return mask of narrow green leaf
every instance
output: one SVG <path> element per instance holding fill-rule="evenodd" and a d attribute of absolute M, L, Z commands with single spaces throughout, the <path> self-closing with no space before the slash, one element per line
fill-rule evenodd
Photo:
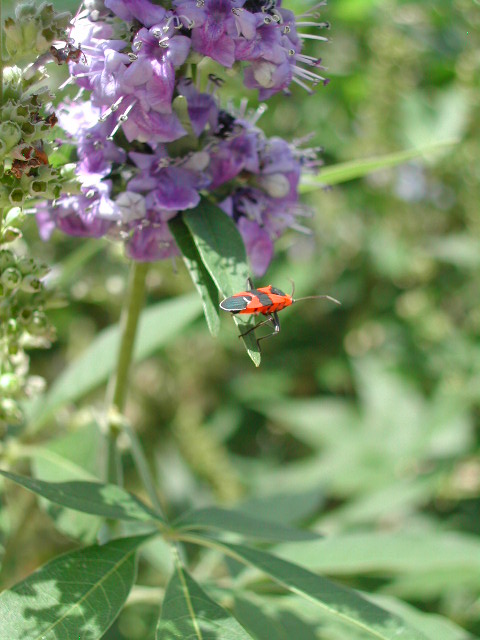
<path fill-rule="evenodd" d="M 334 583 L 303 568 L 265 552 L 240 545 L 215 542 L 231 552 L 239 559 L 267 574 L 275 581 L 291 591 L 317 605 L 341 621 L 349 623 L 361 630 L 369 637 L 379 640 L 425 640 L 425 636 L 406 624 L 402 619 L 373 604 L 357 592 Z"/>
<path fill-rule="evenodd" d="M 272 615 L 268 615 L 265 611 L 254 604 L 251 600 L 243 598 L 237 596 L 235 599 L 234 610 L 236 617 L 256 640 L 289 640 L 287 633 L 277 618 Z M 311 640 L 311 638 L 300 636 L 296 636 L 305 640 Z"/>
<path fill-rule="evenodd" d="M 0 470 L 0 474 L 33 492 L 57 504 L 82 512 L 106 517 L 111 519 L 147 521 L 157 520 L 163 522 L 162 516 L 127 491 L 115 485 L 84 481 L 73 481 L 56 483 L 37 480 Z"/>
<path fill-rule="evenodd" d="M 245 289 L 249 271 L 244 244 L 239 232 L 233 221 L 217 206 L 204 199 L 195 209 L 184 212 L 183 218 L 193 238 L 203 262 L 213 280 L 225 298 Z M 248 353 L 255 365 L 259 366 L 261 358 L 256 339 L 253 332 L 242 338 Z M 245 319 L 234 316 L 235 323 L 243 330 L 248 323 Z"/>
<path fill-rule="evenodd" d="M 204 529 L 233 532 L 249 538 L 273 541 L 305 541 L 318 540 L 319 535 L 314 533 L 297 529 L 278 523 L 251 516 L 239 511 L 213 507 L 196 510 L 186 514 L 176 521 L 175 526 L 183 530 L 195 530 Z"/>
<path fill-rule="evenodd" d="M 156 640 L 251 640 L 251 637 L 229 613 L 210 598 L 183 568 L 178 566 L 167 587 L 157 628 Z"/>
<path fill-rule="evenodd" d="M 220 326 L 218 296 L 218 292 L 212 279 L 201 259 L 198 250 L 190 233 L 181 216 L 179 215 L 169 222 L 169 228 L 182 254 L 183 260 L 190 274 L 192 280 L 201 298 L 205 316 L 210 333 L 214 336 L 218 335 Z"/>
<path fill-rule="evenodd" d="M 313 180 L 310 176 L 307 181 L 303 182 L 300 187 L 301 193 L 306 193 L 320 189 L 326 186 L 337 184 L 361 177 L 365 176 L 375 171 L 390 167 L 396 166 L 417 158 L 447 149 L 449 147 L 458 143 L 458 140 L 448 140 L 443 142 L 423 146 L 415 149 L 411 149 L 389 154 L 337 164 L 330 167 L 323 168 L 318 175 Z"/>
<path fill-rule="evenodd" d="M 26 407 L 26 411 L 29 418 L 29 431 L 37 430 L 52 418 L 58 409 L 68 403 L 77 401 L 89 392 L 106 382 L 116 365 L 120 336 L 118 323 L 101 332 L 80 357 L 58 376 L 49 393 Z M 163 301 L 146 309 L 141 315 L 134 353 L 134 361 L 141 361 L 154 353 L 172 340 L 191 322 L 199 315 L 201 306 L 197 295 L 192 294 L 171 300 Z"/>
<path fill-rule="evenodd" d="M 100 457 L 103 450 L 103 437 L 98 425 L 93 421 L 80 429 L 61 437 L 50 440 L 43 446 L 34 449 L 31 456 L 32 477 L 49 482 L 62 482 L 74 480 L 98 481 L 101 476 L 101 464 Z M 93 543 L 103 522 L 103 518 L 71 510 L 53 503 L 41 497 L 39 501 L 41 505 L 54 521 L 57 529 L 69 536 L 88 544 Z"/>
<path fill-rule="evenodd" d="M 136 574 L 136 550 L 150 536 L 138 536 L 114 540 L 102 546 L 96 545 L 64 554 L 54 559 L 14 586 L 0 594 L 0 638 L 11 640 L 89 640 L 99 640 L 120 612 L 134 583 Z"/>
<path fill-rule="evenodd" d="M 476 536 L 453 532 L 432 531 L 420 533 L 355 533 L 326 538 L 301 545 L 285 544 L 275 550 L 283 558 L 328 574 L 338 574 L 375 573 L 391 577 L 392 574 L 407 573 L 418 574 L 441 570 L 453 570 L 461 568 L 476 570 L 479 577 L 478 582 L 480 586 L 480 542 Z"/>

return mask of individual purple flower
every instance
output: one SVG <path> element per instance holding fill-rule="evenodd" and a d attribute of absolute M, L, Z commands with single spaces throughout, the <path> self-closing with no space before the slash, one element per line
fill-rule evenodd
<path fill-rule="evenodd" d="M 238 221 L 237 225 L 245 245 L 247 253 L 253 273 L 259 277 L 264 275 L 273 257 L 274 245 L 272 240 L 267 230 L 258 223 L 242 216 Z"/>
<path fill-rule="evenodd" d="M 205 186 L 205 179 L 202 175 L 181 166 L 168 166 L 169 161 L 164 150 L 160 148 L 155 154 L 146 154 L 135 152 L 130 153 L 130 157 L 140 170 L 138 174 L 128 182 L 128 190 L 149 193 L 148 202 L 151 209 L 159 211 L 178 211 L 194 208 L 200 201 L 199 189 Z"/>
<path fill-rule="evenodd" d="M 175 5 L 178 14 L 187 18 L 192 26 L 191 36 L 193 49 L 199 53 L 209 57 L 226 67 L 231 67 L 235 61 L 235 38 L 239 36 L 239 25 L 241 31 L 246 30 L 252 38 L 255 30 L 249 28 L 248 20 L 237 22 L 240 18 L 234 11 L 242 7 L 244 0 L 204 0 L 201 5 L 195 0 L 176 0 Z"/>
<path fill-rule="evenodd" d="M 177 85 L 177 91 L 186 98 L 188 113 L 193 131 L 198 138 L 204 130 L 208 123 L 211 131 L 217 127 L 218 119 L 219 109 L 214 97 L 211 93 L 200 93 L 189 78 L 181 78 Z"/>
<path fill-rule="evenodd" d="M 210 190 L 213 190 L 236 177 L 243 171 L 247 171 L 251 173 L 258 173 L 259 169 L 258 146 L 258 133 L 254 131 L 243 130 L 240 134 L 234 136 L 229 139 L 219 141 L 217 145 L 212 149 L 210 164 L 208 170 L 211 177 L 211 181 Z"/>
<path fill-rule="evenodd" d="M 131 259 L 144 262 L 151 262 L 165 259 L 178 255 L 178 250 L 169 229 L 167 221 L 156 219 L 150 214 L 149 218 L 141 224 L 133 225 L 129 235 L 126 241 L 126 253 Z"/>
<path fill-rule="evenodd" d="M 83 194 L 60 197 L 53 206 L 49 203 L 43 203 L 37 206 L 37 220 L 42 238 L 47 239 L 55 227 L 67 234 L 73 236 L 98 238 L 104 236 L 112 225 L 111 221 L 101 216 L 100 212 L 111 208 L 112 204 L 107 195 L 91 189 L 87 194 Z"/>
<path fill-rule="evenodd" d="M 150 27 L 161 22 L 164 18 L 166 14 L 166 9 L 156 4 L 149 2 L 149 0 L 105 0 L 105 6 L 123 20 L 129 22 L 135 20 L 147 27 Z"/>

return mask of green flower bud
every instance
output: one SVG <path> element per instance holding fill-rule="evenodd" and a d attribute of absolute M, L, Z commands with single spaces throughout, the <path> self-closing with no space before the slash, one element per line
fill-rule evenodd
<path fill-rule="evenodd" d="M 16 425 L 21 424 L 22 420 L 22 414 L 16 402 L 9 398 L 5 398 L 0 400 L 0 419 L 7 423 L 12 425 Z"/>
<path fill-rule="evenodd" d="M 11 250 L 7 249 L 2 249 L 0 252 L 0 272 L 4 271 L 7 268 L 16 264 L 16 258 L 14 254 Z"/>
<path fill-rule="evenodd" d="M 38 278 L 42 278 L 50 272 L 50 268 L 48 264 L 36 262 L 33 270 L 33 274 Z"/>
<path fill-rule="evenodd" d="M 15 240 L 22 237 L 22 233 L 21 232 L 18 228 L 12 227 L 7 227 L 5 230 L 1 239 L 2 242 L 5 243 L 13 242 Z"/>
<path fill-rule="evenodd" d="M 12 149 L 20 142 L 22 135 L 20 128 L 15 122 L 9 121 L 5 121 L 0 124 L 0 153 L 5 156 Z"/>
<path fill-rule="evenodd" d="M 36 265 L 35 264 L 35 259 L 25 256 L 19 259 L 17 263 L 17 267 L 24 276 L 31 274 L 34 270 Z"/>
<path fill-rule="evenodd" d="M 11 356 L 17 356 L 20 352 L 20 348 L 18 344 L 18 343 L 13 342 L 9 342 L 8 347 L 8 354 Z"/>
<path fill-rule="evenodd" d="M 47 190 L 47 183 L 44 181 L 37 180 L 33 180 L 30 184 L 30 191 L 32 195 L 36 196 L 45 194 Z"/>
<path fill-rule="evenodd" d="M 32 310 L 28 308 L 23 308 L 19 316 L 19 320 L 21 324 L 27 326 L 32 322 L 33 314 Z"/>
<path fill-rule="evenodd" d="M 20 390 L 20 381 L 18 377 L 13 373 L 5 373 L 0 375 L 0 395 L 5 394 L 13 395 Z"/>
<path fill-rule="evenodd" d="M 28 397 L 36 396 L 44 392 L 46 387 L 46 383 L 45 379 L 40 376 L 29 376 L 26 381 L 24 389 L 25 395 Z"/>
<path fill-rule="evenodd" d="M 29 333 L 36 336 L 40 336 L 46 333 L 49 328 L 48 320 L 46 316 L 43 312 L 37 310 L 33 312 L 31 320 L 27 327 Z"/>
<path fill-rule="evenodd" d="M 51 4 L 44 3 L 39 6 L 32 2 L 27 2 L 16 7 L 16 20 L 8 19 L 5 23 L 5 41 L 7 49 L 12 58 L 17 59 L 28 56 L 31 58 L 47 51 L 53 40 L 63 40 L 65 36 L 65 29 L 68 24 L 69 13 L 56 14 Z"/>
<path fill-rule="evenodd" d="M 7 321 L 6 326 L 6 333 L 8 337 L 17 337 L 21 332 L 21 328 L 20 328 L 18 323 L 15 319 L 11 318 Z"/>
<path fill-rule="evenodd" d="M 33 275 L 29 275 L 24 277 L 22 281 L 20 286 L 21 290 L 27 292 L 32 293 L 36 293 L 42 290 L 43 286 L 41 281 L 37 277 Z"/>
<path fill-rule="evenodd" d="M 12 290 L 18 287 L 22 280 L 22 276 L 21 272 L 17 269 L 13 267 L 8 267 L 0 276 L 0 281 L 4 284 L 6 288 Z"/>
<path fill-rule="evenodd" d="M 25 197 L 25 195 L 22 189 L 18 188 L 15 188 L 10 192 L 9 197 L 10 203 L 15 206 L 21 205 L 24 201 Z"/>

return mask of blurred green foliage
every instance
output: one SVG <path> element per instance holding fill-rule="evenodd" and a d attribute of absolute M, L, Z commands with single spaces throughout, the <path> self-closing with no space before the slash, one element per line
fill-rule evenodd
<path fill-rule="evenodd" d="M 261 122 L 269 134 L 300 138 L 314 131 L 314 143 L 324 145 L 326 165 L 458 137 L 460 143 L 432 162 L 416 161 L 306 196 L 317 212 L 310 222 L 312 236 L 292 233 L 279 244 L 277 257 L 262 282 L 288 290 L 288 278 L 295 280 L 297 295 L 331 294 L 342 301 L 341 309 L 314 301 L 282 312 L 282 334 L 264 345 L 261 369 L 255 370 L 237 338 L 231 318 L 224 318 L 218 340 L 212 339 L 202 318 L 134 370 L 128 412 L 154 464 L 167 510 L 173 515 L 188 507 L 220 501 L 285 522 L 302 522 L 336 538 L 300 554 L 300 546 L 284 545 L 277 552 L 379 597 L 379 603 L 398 597 L 426 612 L 438 613 L 480 636 L 480 573 L 478 565 L 480 526 L 480 317 L 479 150 L 480 6 L 474 0 L 334 0 L 322 13 L 333 25 L 321 54 L 332 82 L 309 97 L 295 89 L 293 97 L 274 96 Z M 116 246 L 55 236 L 55 242 L 41 244 L 32 220 L 24 249 L 54 266 L 53 276 L 69 303 L 49 314 L 59 338 L 49 353 L 32 353 L 32 371 L 51 381 L 82 353 L 98 332 L 117 320 L 125 288 L 127 266 Z M 19 491 L 9 523 L 0 522 L 0 530 L 12 528 L 3 579 L 9 585 L 62 548 L 71 548 L 71 538 L 61 538 L 43 511 L 31 510 L 32 496 Z M 193 290 L 182 263 L 154 265 L 149 274 L 149 304 Z M 128 607 L 106 637 L 113 639 L 143 640 L 154 623 L 156 609 L 143 602 Z M 73 406 L 58 411 L 55 422 L 30 439 L 44 443 L 66 434 L 91 433 L 93 410 L 75 411 Z M 298 631 L 308 611 L 293 620 L 286 599 L 279 623 L 308 640 L 307 631 Z M 144 552 L 160 571 L 165 570 L 165 553 L 159 541 Z M 80 406 L 102 406 L 104 391 L 92 391 Z M 196 576 L 209 575 L 213 565 L 207 557 L 198 559 Z M 330 639 L 346 637 L 326 624 L 315 637 Z M 141 583 L 158 584 L 159 578 L 141 564 Z M 136 489 L 131 460 L 125 455 L 127 482 Z M 96 524 L 83 522 L 87 539 Z M 291 0 L 288 5 L 308 6 L 307 0 Z M 239 599 L 238 616 L 249 605 Z M 22 546 L 34 536 L 39 544 Z"/>

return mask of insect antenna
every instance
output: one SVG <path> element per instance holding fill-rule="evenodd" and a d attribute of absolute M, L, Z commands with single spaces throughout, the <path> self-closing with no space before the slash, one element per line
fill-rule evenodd
<path fill-rule="evenodd" d="M 338 305 L 341 305 L 341 302 L 334 298 L 328 295 L 319 295 L 317 296 L 308 296 L 297 299 L 296 298 L 293 302 L 295 303 L 299 301 L 310 299 L 326 299 Z"/>

